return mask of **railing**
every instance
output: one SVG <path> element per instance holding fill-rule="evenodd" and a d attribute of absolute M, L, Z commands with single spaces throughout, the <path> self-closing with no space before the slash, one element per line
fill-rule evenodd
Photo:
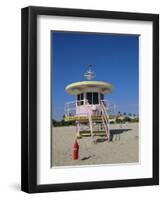
<path fill-rule="evenodd" d="M 104 117 L 104 120 L 108 122 L 108 117 L 107 108 L 104 103 L 105 102 L 101 101 L 101 107 L 102 113 Z"/>
<path fill-rule="evenodd" d="M 75 116 L 77 113 L 77 106 L 84 105 L 88 103 L 88 101 L 86 100 L 78 100 L 74 101 L 71 101 L 66 103 L 65 106 L 65 116 L 67 117 L 71 116 Z"/>
<path fill-rule="evenodd" d="M 116 109 L 116 105 L 114 103 L 110 102 L 107 100 L 102 100 L 100 101 L 102 105 L 103 102 L 103 106 L 104 106 L 107 113 L 109 115 L 115 116 L 117 112 Z"/>
<path fill-rule="evenodd" d="M 90 104 L 89 105 L 88 100 L 77 100 L 75 101 L 71 101 L 66 103 L 65 106 L 65 116 L 68 117 L 76 116 L 77 114 L 77 109 L 81 107 L 79 106 L 85 105 L 92 106 L 92 104 Z M 105 109 L 107 113 L 107 115 L 110 115 L 115 116 L 116 114 L 116 109 L 115 104 L 114 104 L 110 102 L 107 101 L 109 100 L 102 100 L 99 102 L 101 103 L 96 105 L 100 105 L 102 103 L 105 108 Z M 85 114 L 89 114 L 87 113 L 83 113 L 83 115 Z M 81 112 L 80 114 L 82 114 Z"/>
<path fill-rule="evenodd" d="M 107 112 L 106 107 L 103 101 L 101 101 L 101 105 L 102 115 L 102 119 L 103 125 L 104 125 L 108 140 L 109 140 L 110 136 L 110 132 L 109 121 L 109 116 Z"/>
<path fill-rule="evenodd" d="M 72 101 L 65 104 L 65 115 L 66 117 L 70 116 L 74 116 L 76 113 L 76 101 Z"/>

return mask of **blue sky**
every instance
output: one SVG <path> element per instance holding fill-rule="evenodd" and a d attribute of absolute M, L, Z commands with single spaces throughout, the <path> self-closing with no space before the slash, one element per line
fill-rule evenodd
<path fill-rule="evenodd" d="M 84 81 L 85 79 L 83 75 L 87 70 L 87 64 L 93 64 L 93 70 L 96 74 L 95 80 L 100 81 L 105 81 L 113 84 L 115 89 L 113 93 L 105 96 L 108 100 L 115 103 L 117 107 L 117 111 L 129 113 L 138 114 L 138 47 L 138 37 L 140 36 L 134 35 L 103 34 L 95 33 L 64 32 L 52 32 L 51 39 L 51 48 L 52 70 L 52 118 L 57 120 L 61 119 L 64 113 L 64 106 L 66 102 L 75 100 L 75 96 L 69 95 L 65 90 L 65 88 L 68 84 L 79 81 Z"/>

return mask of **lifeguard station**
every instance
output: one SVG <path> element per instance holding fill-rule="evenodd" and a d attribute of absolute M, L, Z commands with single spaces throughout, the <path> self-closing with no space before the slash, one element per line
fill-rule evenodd
<path fill-rule="evenodd" d="M 76 130 L 77 138 L 80 138 L 84 136 L 92 136 L 93 141 L 95 141 L 93 136 L 101 134 L 106 135 L 108 142 L 110 138 L 110 120 L 113 120 L 115 111 L 115 105 L 111 103 L 110 103 L 103 97 L 107 94 L 108 94 L 112 93 L 113 87 L 112 85 L 106 82 L 98 81 L 93 81 L 94 77 L 95 79 L 95 74 L 92 70 L 92 65 L 88 65 L 88 70 L 84 75 L 84 76 L 87 80 L 86 81 L 78 82 L 73 83 L 68 85 L 65 90 L 70 94 L 76 96 L 76 100 L 72 102 L 67 102 L 65 105 L 65 121 L 75 121 L 76 123 Z"/>

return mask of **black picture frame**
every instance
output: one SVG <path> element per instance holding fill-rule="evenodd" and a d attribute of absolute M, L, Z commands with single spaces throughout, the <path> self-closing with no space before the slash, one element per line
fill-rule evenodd
<path fill-rule="evenodd" d="M 126 187 L 136 186 L 159 185 L 159 14 L 132 13 L 124 12 L 103 11 L 95 10 L 69 9 L 63 8 L 38 7 L 32 6 L 22 9 L 21 14 L 21 78 L 22 76 L 21 85 L 21 134 L 21 190 L 30 193 L 44 192 L 61 191 L 105 188 Z M 153 24 L 153 178 L 146 178 L 108 181 L 84 182 L 56 184 L 40 185 L 37 184 L 37 15 L 61 16 L 82 17 L 92 18 L 115 19 L 146 21 L 151 21 Z"/>

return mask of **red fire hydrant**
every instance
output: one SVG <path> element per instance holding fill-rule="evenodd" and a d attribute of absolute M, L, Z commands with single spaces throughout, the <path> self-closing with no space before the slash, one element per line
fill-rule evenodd
<path fill-rule="evenodd" d="M 76 139 L 73 147 L 73 160 L 78 160 L 79 154 L 79 146 L 77 141 Z"/>

